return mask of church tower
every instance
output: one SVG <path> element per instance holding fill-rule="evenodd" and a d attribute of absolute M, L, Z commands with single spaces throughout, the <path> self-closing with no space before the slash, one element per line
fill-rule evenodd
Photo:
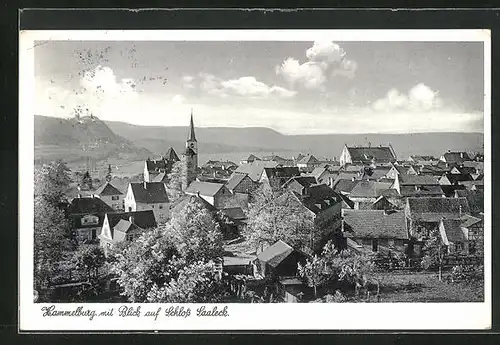
<path fill-rule="evenodd" d="M 196 180 L 197 175 L 198 161 L 198 152 L 197 141 L 195 135 L 192 109 L 191 111 L 190 126 L 187 140 L 186 141 L 186 148 L 184 153 L 183 178 L 182 189 L 185 190 L 189 185 L 192 181 Z"/>

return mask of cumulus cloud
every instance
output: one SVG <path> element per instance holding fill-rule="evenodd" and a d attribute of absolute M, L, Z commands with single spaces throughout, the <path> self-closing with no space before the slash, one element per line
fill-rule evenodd
<path fill-rule="evenodd" d="M 442 100 L 438 97 L 438 93 L 423 83 L 420 83 L 409 90 L 408 94 L 404 94 L 396 89 L 391 89 L 384 98 L 379 99 L 374 102 L 372 107 L 378 111 L 391 111 L 398 110 L 421 111 L 428 111 L 440 108 L 443 104 Z"/>
<path fill-rule="evenodd" d="M 86 71 L 80 81 L 80 85 L 84 88 L 84 93 L 97 95 L 98 96 L 103 96 L 107 98 L 114 98 L 123 95 L 131 96 L 136 94 L 135 88 L 136 84 L 134 80 L 130 78 L 124 78 L 118 81 L 112 69 L 108 67 L 98 66 L 94 70 Z"/>
<path fill-rule="evenodd" d="M 180 104 L 185 102 L 186 98 L 184 96 L 177 94 L 179 95 L 175 95 L 172 99 L 172 100 L 174 103 L 178 103 Z"/>
<path fill-rule="evenodd" d="M 357 69 L 357 62 L 347 59 L 347 53 L 337 44 L 330 41 L 315 41 L 313 46 L 306 50 L 307 61 L 301 64 L 297 59 L 290 57 L 285 60 L 275 68 L 276 74 L 281 76 L 294 87 L 298 86 L 302 86 L 308 89 L 315 89 L 322 88 L 329 77 L 340 75 L 346 76 L 352 79 Z"/>
<path fill-rule="evenodd" d="M 220 97 L 236 96 L 250 98 L 265 98 L 269 97 L 288 98 L 295 96 L 296 92 L 276 85 L 270 86 L 256 79 L 255 77 L 249 76 L 242 77 L 235 79 L 224 80 L 213 75 L 209 74 L 199 74 L 202 79 L 200 86 L 206 93 Z"/>

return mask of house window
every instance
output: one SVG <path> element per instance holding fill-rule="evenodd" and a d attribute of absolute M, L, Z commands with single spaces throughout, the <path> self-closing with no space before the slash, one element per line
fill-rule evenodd
<path fill-rule="evenodd" d="M 464 243 L 460 242 L 458 242 L 457 244 L 456 242 L 455 248 L 457 252 L 460 251 L 462 251 L 464 248 Z"/>
<path fill-rule="evenodd" d="M 154 205 L 150 206 L 153 208 L 154 208 Z"/>
<path fill-rule="evenodd" d="M 134 237 L 134 236 L 133 234 L 129 234 L 126 236 L 126 240 L 129 241 L 133 241 Z"/>
<path fill-rule="evenodd" d="M 373 252 L 377 252 L 378 250 L 378 239 L 373 239 L 372 244 L 372 250 Z"/>
<path fill-rule="evenodd" d="M 469 244 L 469 254 L 475 254 L 477 249 L 476 248 L 476 242 L 474 241 L 470 241 Z"/>
<path fill-rule="evenodd" d="M 388 246 L 390 247 L 394 247 L 395 241 L 394 243 L 394 239 L 388 239 Z"/>
<path fill-rule="evenodd" d="M 96 229 L 92 229 L 91 238 L 92 240 L 96 239 Z"/>
<path fill-rule="evenodd" d="M 159 205 L 159 209 L 163 209 L 163 205 Z"/>
<path fill-rule="evenodd" d="M 119 200 L 119 196 L 113 196 L 110 198 L 114 201 Z"/>

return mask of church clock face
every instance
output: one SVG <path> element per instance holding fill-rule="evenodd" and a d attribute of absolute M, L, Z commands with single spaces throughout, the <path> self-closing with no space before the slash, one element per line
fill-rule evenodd
<path fill-rule="evenodd" d="M 194 143 L 190 143 L 189 147 L 190 145 L 190 148 L 194 149 L 195 145 Z"/>

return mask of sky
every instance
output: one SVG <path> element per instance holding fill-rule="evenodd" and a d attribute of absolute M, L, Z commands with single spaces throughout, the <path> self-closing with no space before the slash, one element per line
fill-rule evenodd
<path fill-rule="evenodd" d="M 211 42 L 181 41 L 48 41 L 38 42 L 35 48 L 35 70 L 36 114 L 68 118 L 78 113 L 85 115 L 91 113 L 103 120 L 119 121 L 140 125 L 187 126 L 192 108 L 196 127 L 268 127 L 285 134 L 452 132 L 483 132 L 484 68 L 483 46 L 481 42 L 347 42 L 323 40 L 306 42 L 280 41 L 215 41 Z"/>

